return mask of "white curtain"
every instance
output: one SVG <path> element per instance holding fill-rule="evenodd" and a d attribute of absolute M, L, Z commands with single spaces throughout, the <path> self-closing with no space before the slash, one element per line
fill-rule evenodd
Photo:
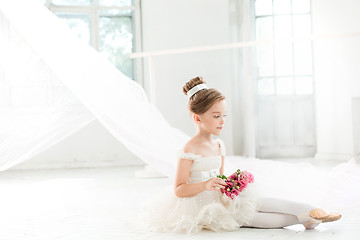
<path fill-rule="evenodd" d="M 72 95 L 68 89 L 59 81 L 43 60 L 17 31 L 1 11 L 0 16 L 0 87 L 1 91 L 0 112 L 0 170 L 4 170 L 32 157 L 76 131 L 94 119 L 93 115 L 86 110 Z"/>
<path fill-rule="evenodd" d="M 233 127 L 234 154 L 249 157 L 256 157 L 256 150 L 255 113 L 255 95 L 254 85 L 256 78 L 256 47 L 247 47 L 245 48 L 236 48 L 232 50 L 233 70 L 232 85 L 234 86 L 232 89 L 233 117 L 236 123 Z M 254 1 L 250 0 L 229 0 L 230 10 L 230 23 L 232 38 L 233 42 L 255 41 L 254 24 L 254 15 L 253 8 Z"/>
<path fill-rule="evenodd" d="M 65 25 L 61 22 L 46 8 L 36 1 L 22 0 L 17 1 L 1 0 L 0 4 L 1 24 L 1 40 L 0 87 L 7 97 L 2 97 L 0 122 L 4 126 L 10 127 L 1 128 L 0 145 L 0 169 L 3 170 L 28 159 L 81 128 L 96 118 L 120 141 L 131 151 L 149 165 L 167 176 L 173 176 L 176 164 L 176 151 L 180 149 L 189 137 L 181 131 L 170 126 L 157 109 L 150 104 L 142 87 L 122 74 L 96 51 L 73 36 Z"/>

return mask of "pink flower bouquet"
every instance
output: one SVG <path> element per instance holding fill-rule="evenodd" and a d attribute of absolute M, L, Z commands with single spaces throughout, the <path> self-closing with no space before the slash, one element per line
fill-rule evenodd
<path fill-rule="evenodd" d="M 219 175 L 217 176 L 225 181 L 227 185 L 223 188 L 221 190 L 222 194 L 223 193 L 232 199 L 233 199 L 240 194 L 239 193 L 245 189 L 249 183 L 253 183 L 254 181 L 254 177 L 252 173 L 245 171 L 240 171 L 240 169 L 239 168 L 236 172 L 227 177 L 224 175 Z"/>

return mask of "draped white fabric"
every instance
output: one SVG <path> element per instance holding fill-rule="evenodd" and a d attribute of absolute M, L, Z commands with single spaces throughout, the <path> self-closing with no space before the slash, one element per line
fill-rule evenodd
<path fill-rule="evenodd" d="M 6 169 L 29 158 L 46 149 L 87 124 L 96 117 L 109 131 L 131 151 L 145 162 L 167 176 L 173 176 L 176 163 L 176 151 L 180 149 L 189 137 L 179 130 L 170 126 L 157 109 L 149 103 L 146 95 L 140 85 L 126 77 L 93 49 L 73 36 L 65 25 L 61 22 L 47 9 L 37 2 L 27 0 L 19 1 L 1 0 L 1 76 L 2 88 L 14 90 L 18 87 L 23 90 L 17 98 L 13 90 L 9 98 L 9 102 L 1 107 L 1 121 L 3 125 L 9 125 L 5 132 L 2 128 L 0 140 L 0 159 L 1 171 Z M 48 99 L 49 89 L 51 93 L 51 100 Z"/>
<path fill-rule="evenodd" d="M 0 170 L 4 170 L 32 157 L 71 134 L 94 119 L 93 115 L 74 98 L 68 89 L 58 81 L 56 77 L 40 56 L 36 54 L 26 41 L 16 30 L 1 11 L 0 20 L 0 87 L 1 91 L 0 118 Z"/>

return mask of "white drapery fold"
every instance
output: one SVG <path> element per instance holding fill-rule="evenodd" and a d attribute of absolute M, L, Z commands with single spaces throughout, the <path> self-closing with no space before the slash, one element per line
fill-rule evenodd
<path fill-rule="evenodd" d="M 93 120 L 94 116 L 76 100 L 76 99 L 64 85 L 60 83 L 49 67 L 45 63 L 42 58 L 38 55 L 18 32 L 1 11 L 0 16 L 0 87 L 1 91 L 0 118 L 0 170 L 5 170 L 15 165 L 33 157 L 39 153 L 70 135 Z M 52 92 L 51 98 L 47 95 Z"/>
<path fill-rule="evenodd" d="M 256 66 L 256 46 L 251 47 L 233 48 L 232 50 L 233 68 L 232 84 L 234 87 L 232 89 L 233 117 L 237 123 L 233 127 L 233 132 L 234 154 L 249 157 L 256 157 L 256 141 L 255 100 L 255 94 L 254 85 L 256 78 L 257 71 Z M 253 20 L 255 16 L 253 8 L 254 1 L 250 0 L 229 0 L 230 10 L 230 24 L 233 42 L 248 42 L 255 41 L 254 24 Z"/>
<path fill-rule="evenodd" d="M 36 68 L 30 68 L 27 74 L 23 74 L 23 86 L 39 79 L 38 74 L 46 74 L 59 81 L 58 85 L 64 86 L 63 92 L 55 101 L 40 108 L 41 114 L 33 114 L 28 118 L 22 118 L 30 108 L 16 108 L 12 102 L 2 109 L 2 115 L 7 118 L 6 122 L 12 122 L 12 128 L 0 137 L 0 158 L 1 170 L 4 170 L 31 157 L 58 142 L 68 135 L 84 126 L 96 118 L 121 142 L 131 151 L 146 163 L 167 176 L 173 176 L 176 164 L 176 153 L 184 144 L 189 137 L 179 130 L 169 125 L 162 115 L 154 106 L 150 104 L 142 87 L 124 75 L 93 49 L 76 38 L 62 22 L 46 8 L 32 1 L 20 1 L 0 0 L 2 36 L 3 46 L 13 46 L 11 51 L 1 57 L 2 62 L 6 62 L 9 58 L 21 60 L 24 56 L 24 49 L 28 52 L 28 58 L 7 68 L 2 65 L 3 80 L 11 84 L 19 80 L 19 76 L 9 77 L 13 72 L 22 72 L 31 61 L 31 56 L 36 56 Z M 17 52 L 20 45 L 24 48 Z M 19 120 L 14 121 L 17 115 Z M 21 39 L 19 44 L 16 39 Z M 5 51 L 6 47 L 0 50 Z M 26 90 L 31 91 L 31 87 Z"/>

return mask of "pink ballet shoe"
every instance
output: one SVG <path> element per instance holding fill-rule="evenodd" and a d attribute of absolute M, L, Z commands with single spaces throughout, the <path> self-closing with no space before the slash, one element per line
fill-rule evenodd
<path fill-rule="evenodd" d="M 323 224 L 325 222 L 330 222 L 339 220 L 342 216 L 341 214 L 337 213 L 328 213 L 321 209 L 314 209 L 310 211 L 310 217 L 315 218 L 313 219 L 321 220 Z"/>
<path fill-rule="evenodd" d="M 301 224 L 302 223 L 306 229 L 314 229 L 318 224 L 326 222 L 330 222 L 338 220 L 341 218 L 341 214 L 335 213 L 328 213 L 322 209 L 313 209 L 309 212 L 307 212 L 297 216 Z"/>

